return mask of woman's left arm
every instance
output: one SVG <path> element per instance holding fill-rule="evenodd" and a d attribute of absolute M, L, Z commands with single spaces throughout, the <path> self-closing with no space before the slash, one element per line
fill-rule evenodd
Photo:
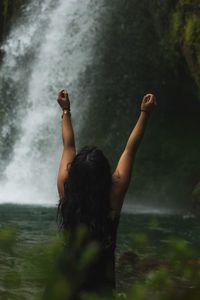
<path fill-rule="evenodd" d="M 64 182 L 67 180 L 68 176 L 68 165 L 74 158 L 76 154 L 75 146 L 74 133 L 71 121 L 70 108 L 70 103 L 68 93 L 63 90 L 59 92 L 58 96 L 57 101 L 62 109 L 63 110 L 62 119 L 62 128 L 63 150 L 58 173 L 57 182 L 58 192 L 61 200 L 64 196 Z"/>

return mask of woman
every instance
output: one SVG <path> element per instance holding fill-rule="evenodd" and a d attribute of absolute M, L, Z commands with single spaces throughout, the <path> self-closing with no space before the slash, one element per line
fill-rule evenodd
<path fill-rule="evenodd" d="M 79 288 L 80 291 L 95 292 L 100 296 L 103 290 L 107 292 L 115 289 L 115 254 L 116 234 L 121 210 L 126 192 L 130 182 L 135 155 L 144 133 L 150 115 L 156 104 L 155 96 L 151 94 L 147 94 L 143 99 L 141 105 L 141 110 L 139 118 L 131 133 L 127 143 L 113 174 L 112 175 L 108 161 L 100 149 L 93 147 L 85 147 L 76 155 L 74 134 L 70 116 L 70 103 L 68 95 L 66 91 L 63 90 L 59 92 L 57 100 L 63 111 L 62 116 L 62 137 L 64 146 L 58 174 L 57 185 L 60 198 L 60 210 L 63 228 L 72 232 L 81 224 L 85 225 L 88 231 L 88 240 L 98 242 L 99 248 L 98 258 L 91 264 Z"/>

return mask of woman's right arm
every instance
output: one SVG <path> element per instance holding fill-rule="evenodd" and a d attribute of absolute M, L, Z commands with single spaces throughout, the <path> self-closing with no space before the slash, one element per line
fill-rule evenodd
<path fill-rule="evenodd" d="M 112 177 L 113 181 L 111 195 L 111 207 L 115 214 L 119 215 L 122 207 L 125 194 L 129 186 L 130 180 L 131 178 L 133 165 L 136 153 L 143 137 L 148 121 L 150 115 L 156 104 L 155 96 L 151 94 L 147 94 L 142 101 L 141 108 L 141 112 L 136 124 L 131 133 L 129 137 L 128 141 L 122 154 L 115 170 Z"/>
<path fill-rule="evenodd" d="M 57 100 L 59 104 L 63 111 L 62 118 L 62 131 L 63 147 L 63 151 L 60 163 L 57 179 L 57 183 L 58 191 L 60 199 L 64 198 L 64 184 L 68 178 L 68 164 L 72 162 L 76 154 L 74 135 L 73 127 L 72 126 L 70 115 L 70 103 L 68 95 L 69 94 L 65 91 L 63 90 L 59 92 Z"/>

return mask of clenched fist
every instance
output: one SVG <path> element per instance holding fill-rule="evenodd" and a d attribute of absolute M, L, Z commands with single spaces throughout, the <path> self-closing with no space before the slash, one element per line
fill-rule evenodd
<path fill-rule="evenodd" d="M 145 111 L 149 113 L 150 114 L 153 110 L 157 104 L 156 99 L 156 97 L 152 94 L 148 94 L 144 96 L 141 104 L 141 111 Z"/>
<path fill-rule="evenodd" d="M 68 94 L 66 90 L 61 90 L 58 94 L 57 101 L 62 109 L 63 110 L 70 110 L 70 103 Z"/>

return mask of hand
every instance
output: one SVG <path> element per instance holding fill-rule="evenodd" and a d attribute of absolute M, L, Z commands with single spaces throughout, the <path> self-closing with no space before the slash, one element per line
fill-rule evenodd
<path fill-rule="evenodd" d="M 141 104 L 141 110 L 148 112 L 150 114 L 153 110 L 157 104 L 156 99 L 156 97 L 152 94 L 148 94 L 144 96 Z"/>
<path fill-rule="evenodd" d="M 57 101 L 60 106 L 63 110 L 66 109 L 66 110 L 70 110 L 70 103 L 68 94 L 66 90 L 61 90 L 58 94 L 58 96 Z"/>

